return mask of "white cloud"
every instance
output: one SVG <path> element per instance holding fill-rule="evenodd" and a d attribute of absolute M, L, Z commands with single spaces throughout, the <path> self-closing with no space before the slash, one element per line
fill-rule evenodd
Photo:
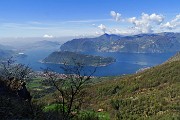
<path fill-rule="evenodd" d="M 133 29 L 137 31 L 135 33 L 139 32 L 140 33 L 152 33 L 153 31 L 153 27 L 161 24 L 164 20 L 164 16 L 156 14 L 155 13 L 150 15 L 145 13 L 142 13 L 141 17 L 142 18 L 138 19 L 135 17 L 130 18 L 127 20 L 128 22 L 133 24 L 134 25 Z"/>
<path fill-rule="evenodd" d="M 150 19 L 151 21 L 156 23 L 157 24 L 161 24 L 164 20 L 164 16 L 160 15 L 158 15 L 154 13 L 155 14 L 151 14 L 149 17 L 149 21 Z"/>
<path fill-rule="evenodd" d="M 121 17 L 121 14 L 119 13 L 114 12 L 116 11 L 111 11 L 110 14 L 113 18 L 115 21 L 120 21 Z"/>
<path fill-rule="evenodd" d="M 166 24 L 162 24 L 162 28 L 169 29 L 170 30 L 175 29 L 179 27 L 180 27 L 180 14 L 177 14 L 179 15 L 175 15 L 177 16 L 172 20 L 169 22 L 164 23 Z"/>
<path fill-rule="evenodd" d="M 52 35 L 48 35 L 46 34 L 42 37 L 47 38 L 53 38 L 53 36 Z"/>
<path fill-rule="evenodd" d="M 133 23 L 135 23 L 136 19 L 136 17 L 131 17 L 133 18 L 130 18 L 129 17 L 128 22 Z"/>
<path fill-rule="evenodd" d="M 100 28 L 103 32 L 104 34 L 106 31 L 107 30 L 105 25 L 101 24 L 97 27 Z"/>
<path fill-rule="evenodd" d="M 129 28 L 120 29 L 116 28 L 109 29 L 108 31 L 110 34 L 114 34 L 127 35 L 133 35 L 138 34 L 141 32 L 139 31 L 133 27 L 129 27 Z"/>
<path fill-rule="evenodd" d="M 93 24 L 91 25 L 96 27 L 96 24 Z"/>
<path fill-rule="evenodd" d="M 96 30 L 96 33 L 95 31 L 96 35 L 102 35 L 104 33 L 98 32 Z"/>
<path fill-rule="evenodd" d="M 130 23 L 134 26 L 129 25 L 127 28 L 123 28 L 123 30 L 116 29 L 106 30 L 110 32 L 110 33 L 114 33 L 117 34 L 115 33 L 129 34 L 127 33 L 132 34 L 149 33 L 151 33 L 155 31 L 158 31 L 160 27 L 160 26 L 163 22 L 164 20 L 164 16 L 160 14 L 155 14 L 157 13 L 150 14 L 142 13 L 140 17 L 140 18 L 135 17 L 127 18 L 128 19 L 121 18 L 121 14 L 118 13 L 114 11 L 111 11 L 110 14 L 113 18 L 114 19 L 117 21 L 126 22 Z"/>

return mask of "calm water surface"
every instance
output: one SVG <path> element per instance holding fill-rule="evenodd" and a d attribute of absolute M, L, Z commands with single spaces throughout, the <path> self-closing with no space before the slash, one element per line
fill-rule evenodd
<path fill-rule="evenodd" d="M 147 54 L 129 53 L 87 53 L 89 54 L 98 55 L 108 57 L 114 57 L 116 60 L 116 62 L 107 66 L 98 67 L 96 73 L 93 75 L 98 76 L 112 76 L 126 74 L 130 74 L 134 73 L 138 70 L 142 68 L 150 67 L 155 66 L 162 63 L 175 54 L 175 53 L 161 53 L 156 54 L 152 53 L 153 54 L 145 53 Z M 17 58 L 17 62 L 25 64 L 32 68 L 33 70 L 38 71 L 42 71 L 42 69 L 49 68 L 59 73 L 63 73 L 64 72 L 60 69 L 60 65 L 54 64 L 45 64 L 38 62 L 48 56 L 51 53 L 56 50 L 58 50 L 58 48 L 48 49 L 49 48 L 45 49 L 34 49 L 26 50 L 24 53 L 28 56 L 25 58 Z M 87 71 L 92 70 L 95 68 L 93 67 L 86 67 Z"/>

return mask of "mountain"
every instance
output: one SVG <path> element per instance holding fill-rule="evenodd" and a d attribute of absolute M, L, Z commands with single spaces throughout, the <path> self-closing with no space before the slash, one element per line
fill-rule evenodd
<path fill-rule="evenodd" d="M 61 44 L 58 42 L 54 41 L 42 40 L 44 41 L 39 41 L 34 43 L 34 47 L 48 47 L 59 46 Z"/>
<path fill-rule="evenodd" d="M 41 48 L 39 49 L 44 48 L 59 48 L 60 44 L 61 46 L 60 42 L 47 40 L 39 40 L 41 41 L 37 41 L 30 43 L 25 43 L 20 46 L 17 47 L 17 49 L 24 49 L 22 50 L 31 49 L 37 49 Z"/>
<path fill-rule="evenodd" d="M 87 66 L 103 66 L 113 63 L 111 62 L 115 62 L 115 59 L 114 59 L 110 57 L 102 57 L 98 56 L 86 55 L 73 52 L 63 51 L 57 51 L 59 52 L 54 52 L 52 53 L 41 62 L 47 63 L 51 63 L 62 64 L 66 62 L 67 64 L 71 65 L 75 64 L 74 62 L 76 61 L 81 63 Z"/>
<path fill-rule="evenodd" d="M 11 57 L 12 55 L 13 57 L 14 52 L 11 50 L 4 50 L 0 49 L 0 60 Z"/>
<path fill-rule="evenodd" d="M 0 49 L 7 50 L 14 49 L 12 46 L 2 45 L 0 43 Z"/>
<path fill-rule="evenodd" d="M 81 52 L 94 51 L 100 51 L 101 48 L 101 50 L 105 49 L 101 47 L 105 46 L 108 46 L 110 42 L 114 42 L 122 37 L 120 36 L 114 35 L 104 34 L 104 35 L 94 38 L 86 38 L 74 39 L 63 44 L 60 49 L 63 51 Z"/>
<path fill-rule="evenodd" d="M 101 36 L 94 38 L 86 38 L 74 39 L 63 44 L 60 48 L 63 51 L 82 52 L 87 52 L 91 51 L 100 52 L 119 52 L 138 53 L 158 53 L 171 52 L 175 52 L 180 51 L 180 33 L 172 33 L 164 32 L 166 33 L 148 34 L 142 34 L 130 36 L 122 36 L 105 34 Z"/>
<path fill-rule="evenodd" d="M 46 45 L 49 43 L 51 44 L 49 45 L 53 45 L 54 42 L 56 45 L 56 42 L 59 46 L 69 40 L 75 38 L 71 36 L 67 37 L 55 37 L 51 38 L 37 37 L 22 37 L 12 38 L 14 37 L 6 38 L 0 38 L 0 44 L 8 45 L 10 46 L 14 45 L 12 46 L 17 49 L 26 50 L 30 48 L 33 48 L 33 46 L 35 47 L 39 47 L 41 43 L 43 46 L 43 44 Z"/>
<path fill-rule="evenodd" d="M 14 54 L 14 51 L 9 48 L 12 48 L 8 46 L 0 45 L 0 60 L 10 57 Z"/>

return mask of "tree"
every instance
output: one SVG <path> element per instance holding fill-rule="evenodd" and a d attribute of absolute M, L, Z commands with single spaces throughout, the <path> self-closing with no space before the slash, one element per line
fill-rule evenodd
<path fill-rule="evenodd" d="M 31 101 L 32 96 L 31 96 L 29 91 L 27 90 L 25 81 L 30 78 L 30 74 L 32 71 L 28 66 L 20 64 L 15 63 L 15 62 L 12 57 L 6 61 L 2 61 L 0 64 L 0 88 L 1 86 L 0 93 L 1 105 L 0 110 L 0 112 L 2 108 L 4 108 L 3 111 L 10 111 L 8 112 L 4 112 L 7 114 L 1 119 L 10 119 L 22 117 L 27 117 L 23 114 L 27 112 L 28 115 L 27 118 L 31 116 L 32 118 L 33 114 L 33 111 Z M 17 113 L 20 114 L 18 117 Z M 12 110 L 7 110 L 10 109 Z M 22 112 L 19 112 L 20 111 Z"/>
<path fill-rule="evenodd" d="M 32 97 L 26 87 L 25 79 L 26 80 L 30 78 L 30 73 L 32 73 L 32 71 L 28 66 L 21 64 L 15 63 L 15 60 L 14 62 L 13 57 L 9 58 L 11 59 L 7 59 L 7 61 L 3 61 L 0 65 L 0 76 L 1 80 L 4 80 L 6 85 L 7 85 L 8 88 L 15 92 L 16 92 L 17 95 L 21 98 L 28 101 L 30 104 L 31 107 L 31 99 Z"/>
<path fill-rule="evenodd" d="M 2 61 L 0 64 L 0 77 L 5 80 L 12 80 L 10 79 L 15 78 L 19 80 L 28 80 L 26 79 L 30 78 L 30 73 L 32 73 L 32 71 L 28 66 L 21 64 L 15 63 L 15 59 L 14 61 L 12 57 L 11 58 L 6 60 L 7 61 Z"/>
<path fill-rule="evenodd" d="M 69 119 L 74 111 L 78 112 L 82 103 L 82 98 L 85 94 L 84 95 L 83 90 L 88 83 L 89 83 L 92 76 L 96 71 L 96 68 L 92 70 L 86 70 L 84 64 L 82 64 L 74 60 L 74 64 L 73 66 L 69 66 L 65 62 L 61 68 L 64 72 L 65 73 L 64 78 L 59 77 L 56 73 L 47 68 L 44 72 L 45 73 L 47 77 L 49 82 L 59 91 L 60 95 L 59 99 L 63 107 L 62 111 L 62 115 L 64 120 Z"/>

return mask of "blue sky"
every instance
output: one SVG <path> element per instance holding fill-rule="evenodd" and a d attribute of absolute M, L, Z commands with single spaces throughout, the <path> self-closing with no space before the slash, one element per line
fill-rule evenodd
<path fill-rule="evenodd" d="M 99 35 L 104 33 L 104 32 L 112 34 L 123 34 L 127 35 L 132 34 L 146 33 L 161 32 L 166 31 L 179 32 L 180 28 L 180 6 L 179 8 L 180 0 L 0 0 L 0 37 L 42 37 L 40 36 L 49 37 L 53 37 L 66 36 Z"/>

